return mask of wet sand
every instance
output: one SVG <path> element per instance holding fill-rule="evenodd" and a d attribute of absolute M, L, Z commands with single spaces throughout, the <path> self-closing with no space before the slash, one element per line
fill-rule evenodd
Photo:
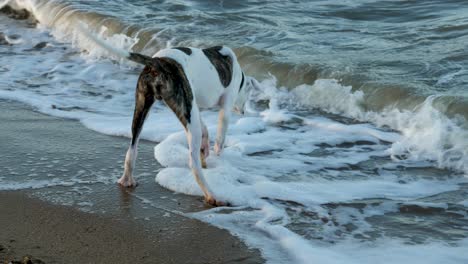
<path fill-rule="evenodd" d="M 207 209 L 200 198 L 176 194 L 166 190 L 154 183 L 154 171 L 157 165 L 152 154 L 153 143 L 143 141 L 139 157 L 140 175 L 152 174 L 149 178 L 139 175 L 140 186 L 133 190 L 120 189 L 116 184 L 95 183 L 87 185 L 88 193 L 75 193 L 70 186 L 54 186 L 36 189 L 29 189 L 14 191 L 0 191 L 0 263 L 12 260 L 23 261 L 23 256 L 30 255 L 33 263 L 74 263 L 264 263 L 258 251 L 249 249 L 240 241 L 225 231 L 187 217 L 183 213 Z M 32 167 L 28 160 L 37 160 L 41 158 L 54 159 L 58 165 L 54 167 L 38 169 L 39 174 L 48 172 L 52 173 L 61 168 L 60 164 L 68 164 L 67 171 L 62 173 L 62 177 L 79 170 L 90 171 L 101 171 L 105 168 L 109 168 L 109 177 L 118 177 L 128 139 L 98 134 L 83 127 L 79 122 L 50 117 L 33 111 L 20 104 L 0 100 L 0 125 L 0 147 L 5 154 L 0 163 L 0 177 L 11 179 L 20 176 Z M 141 194 L 152 194 L 150 205 L 140 202 L 137 197 Z M 93 205 L 84 212 L 78 201 L 84 200 L 91 201 Z"/>

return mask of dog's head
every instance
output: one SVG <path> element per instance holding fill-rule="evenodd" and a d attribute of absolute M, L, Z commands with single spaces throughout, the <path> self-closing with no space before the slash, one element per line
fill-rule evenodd
<path fill-rule="evenodd" d="M 241 84 L 236 100 L 234 104 L 234 111 L 241 114 L 244 114 L 246 102 L 248 101 L 250 94 L 252 90 L 257 88 L 255 84 L 255 79 L 249 76 L 245 76 L 245 81 Z"/>

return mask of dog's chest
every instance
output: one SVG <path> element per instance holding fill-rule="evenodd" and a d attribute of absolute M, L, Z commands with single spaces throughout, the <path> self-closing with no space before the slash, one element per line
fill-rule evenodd
<path fill-rule="evenodd" d="M 197 105 L 202 108 L 209 108 L 218 104 L 220 98 L 225 91 L 225 87 L 221 84 L 219 75 L 214 66 L 200 49 L 192 48 L 191 47 L 192 53 L 189 55 L 177 49 L 165 49 L 158 52 L 154 57 L 167 57 L 173 59 L 179 63 L 183 68 L 191 87 L 192 92 L 195 98 Z"/>

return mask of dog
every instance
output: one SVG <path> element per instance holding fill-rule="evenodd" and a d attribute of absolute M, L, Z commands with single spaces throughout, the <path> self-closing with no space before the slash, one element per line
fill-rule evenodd
<path fill-rule="evenodd" d="M 189 163 L 193 174 L 204 195 L 205 201 L 209 204 L 216 206 L 227 205 L 223 201 L 217 200 L 203 176 L 202 167 L 206 167 L 205 159 L 209 154 L 210 145 L 208 131 L 200 116 L 200 109 L 219 106 L 219 118 L 214 148 L 215 154 L 220 155 L 223 149 L 230 116 L 233 109 L 242 113 L 248 96 L 248 80 L 241 68 L 233 51 L 225 46 L 218 46 L 202 49 L 190 47 L 178 47 L 163 49 L 158 52 L 152 57 L 115 48 L 88 31 L 81 29 L 85 34 L 101 47 L 114 54 L 145 66 L 138 79 L 135 96 L 135 106 L 131 131 L 132 135 L 130 145 L 126 153 L 123 176 L 117 181 L 121 186 L 128 187 L 137 186 L 133 176 L 137 154 L 139 136 L 149 111 L 155 101 L 163 101 L 175 114 L 183 126 L 185 130 L 189 146 Z"/>

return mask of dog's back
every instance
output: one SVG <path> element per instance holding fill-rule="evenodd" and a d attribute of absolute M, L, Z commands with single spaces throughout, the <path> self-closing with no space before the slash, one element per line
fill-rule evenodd
<path fill-rule="evenodd" d="M 197 104 L 200 108 L 208 108 L 217 105 L 222 94 L 232 89 L 240 84 L 239 75 L 240 67 L 232 50 L 226 47 L 218 46 L 210 48 L 203 49 L 183 47 L 179 47 L 164 49 L 156 53 L 153 57 L 166 58 L 170 58 L 174 60 L 182 66 L 189 82 Z"/>

